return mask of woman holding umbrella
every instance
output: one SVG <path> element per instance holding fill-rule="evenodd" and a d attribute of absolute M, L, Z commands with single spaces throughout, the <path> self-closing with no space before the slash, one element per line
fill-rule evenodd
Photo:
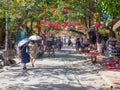
<path fill-rule="evenodd" d="M 23 70 L 26 70 L 27 69 L 26 64 L 27 63 L 31 62 L 30 61 L 29 50 L 28 43 L 30 40 L 26 38 L 27 39 L 24 39 L 18 43 L 19 53 L 20 59 L 21 57 L 21 62 L 23 65 Z"/>
<path fill-rule="evenodd" d="M 34 66 L 34 64 L 36 59 L 37 47 L 37 43 L 36 45 L 35 41 L 30 41 L 29 45 L 28 45 L 30 49 L 30 57 L 32 65 L 33 68 Z"/>
<path fill-rule="evenodd" d="M 32 65 L 33 68 L 34 66 L 34 64 L 36 59 L 37 51 L 38 47 L 36 41 L 43 39 L 39 36 L 37 35 L 33 35 L 28 38 L 31 40 L 28 46 L 29 46 L 30 50 L 30 57 Z"/>

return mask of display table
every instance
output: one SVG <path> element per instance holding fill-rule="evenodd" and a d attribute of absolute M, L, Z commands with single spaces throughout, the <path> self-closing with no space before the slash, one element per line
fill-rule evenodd
<path fill-rule="evenodd" d="M 109 69 L 120 69 L 120 59 L 117 57 L 111 57 L 110 56 L 103 58 L 103 59 L 101 63 L 102 66 Z"/>
<path fill-rule="evenodd" d="M 98 51 L 96 50 L 91 50 L 89 53 L 89 55 L 91 59 L 92 63 L 96 63 L 97 59 L 97 55 L 99 55 Z"/>
<path fill-rule="evenodd" d="M 112 39 L 108 41 L 107 50 L 107 54 L 108 56 L 119 57 L 120 59 L 120 41 L 116 39 Z"/>

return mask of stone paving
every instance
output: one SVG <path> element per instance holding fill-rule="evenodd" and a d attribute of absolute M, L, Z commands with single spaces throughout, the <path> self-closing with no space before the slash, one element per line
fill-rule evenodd
<path fill-rule="evenodd" d="M 74 52 L 69 49 L 65 49 L 61 51 L 56 53 L 55 57 L 51 56 L 52 57 L 48 57 L 48 55 L 45 55 L 41 58 L 37 59 L 36 64 L 35 62 L 35 67 L 32 67 L 30 63 L 28 65 L 28 70 L 22 70 L 20 64 L 18 64 L 12 67 L 9 67 L 7 71 L 6 68 L 4 71 L 0 73 L 0 90 L 107 90 L 106 87 L 106 83 L 98 73 L 97 69 L 96 69 L 86 57 L 81 54 L 74 54 Z"/>

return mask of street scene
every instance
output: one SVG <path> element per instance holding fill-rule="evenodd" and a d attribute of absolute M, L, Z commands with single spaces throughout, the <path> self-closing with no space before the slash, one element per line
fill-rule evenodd
<path fill-rule="evenodd" d="M 1 82 L 0 83 L 0 90 L 104 90 L 108 88 L 108 86 L 106 83 L 98 73 L 97 69 L 92 65 L 91 61 L 81 54 L 75 54 L 73 49 L 69 48 L 63 48 L 60 52 L 56 52 L 55 57 L 49 57 L 45 54 L 46 55 L 41 58 L 36 60 L 35 65 L 35 67 L 32 67 L 31 64 L 28 64 L 28 70 L 26 71 L 21 70 L 20 64 L 10 67 L 3 72 L 1 73 L 0 78 Z M 19 63 L 19 60 L 18 61 Z"/>
<path fill-rule="evenodd" d="M 0 0 L 0 90 L 120 90 L 120 9 L 119 11 L 120 4 L 120 0 Z"/>

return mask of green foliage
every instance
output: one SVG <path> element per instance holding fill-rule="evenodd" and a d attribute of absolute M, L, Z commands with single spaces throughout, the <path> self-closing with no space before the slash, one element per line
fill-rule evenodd
<path fill-rule="evenodd" d="M 98 2 L 95 2 L 95 0 L 9 0 L 7 4 L 6 0 L 0 0 L 0 18 L 5 18 L 5 13 L 7 9 L 9 17 L 10 18 L 9 23 L 10 26 L 18 26 L 29 21 L 27 20 L 31 20 L 29 19 L 36 21 L 34 22 L 39 22 L 40 19 L 43 19 L 49 21 L 57 22 L 59 23 L 64 22 L 75 21 L 79 19 L 84 19 L 84 21 L 87 21 L 89 18 L 92 22 L 93 18 L 93 13 L 98 12 L 102 17 L 103 12 L 107 12 L 111 17 L 115 17 L 120 15 L 120 9 L 119 11 L 120 5 L 120 0 L 96 0 Z M 63 11 L 64 8 L 66 8 L 70 11 L 66 13 L 64 12 Z M 52 11 L 51 8 L 54 7 L 57 9 L 54 11 Z"/>
<path fill-rule="evenodd" d="M 120 9 L 119 11 L 120 5 L 120 0 L 98 0 L 98 5 L 102 7 L 101 8 L 103 12 L 107 12 L 111 17 L 116 17 L 120 15 Z"/>

